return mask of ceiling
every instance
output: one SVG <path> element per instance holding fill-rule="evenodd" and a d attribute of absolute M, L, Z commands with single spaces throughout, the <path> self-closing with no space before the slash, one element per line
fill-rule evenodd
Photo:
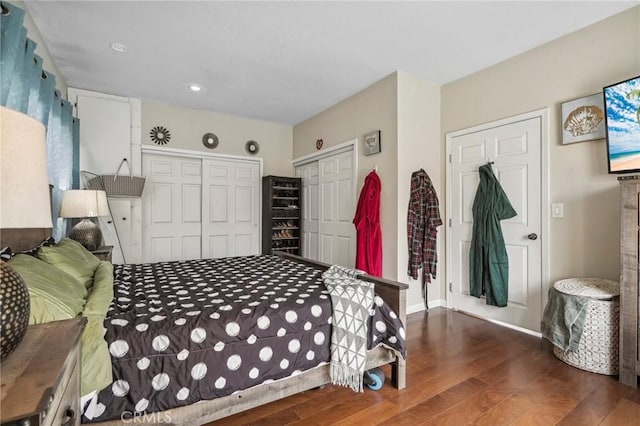
<path fill-rule="evenodd" d="M 296 124 L 348 97 L 398 69 L 439 85 L 458 79 L 627 9 L 640 2 L 593 1 L 577 2 L 338 2 L 146 1 L 27 1 L 26 6 L 36 23 L 59 70 L 69 86 L 205 110 L 215 111 L 286 124 Z M 128 46 L 126 53 L 117 53 L 108 47 L 113 41 Z M 205 87 L 200 93 L 192 93 L 186 88 L 192 82 Z"/>

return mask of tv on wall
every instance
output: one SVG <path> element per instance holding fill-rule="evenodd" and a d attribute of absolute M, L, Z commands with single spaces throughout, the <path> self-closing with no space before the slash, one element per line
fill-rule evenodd
<path fill-rule="evenodd" d="M 604 93 L 608 166 L 609 173 L 623 173 L 640 172 L 640 76 L 610 85 L 603 88 Z"/>

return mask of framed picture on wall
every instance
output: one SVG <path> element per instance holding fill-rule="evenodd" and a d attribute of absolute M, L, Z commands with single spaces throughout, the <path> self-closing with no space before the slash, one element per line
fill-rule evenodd
<path fill-rule="evenodd" d="M 371 132 L 364 135 L 363 148 L 364 155 L 366 156 L 374 154 L 381 152 L 380 129 L 375 131 Z"/>
<path fill-rule="evenodd" d="M 605 124 L 604 103 L 602 93 L 598 93 L 593 95 L 567 102 L 562 104 L 562 144 L 570 144 L 578 142 L 601 139 L 605 138 Z"/>

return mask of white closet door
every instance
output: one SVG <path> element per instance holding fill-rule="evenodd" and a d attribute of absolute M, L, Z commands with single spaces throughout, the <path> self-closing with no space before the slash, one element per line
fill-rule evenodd
<path fill-rule="evenodd" d="M 259 163 L 252 161 L 247 161 L 223 159 L 203 159 L 203 166 L 202 241 L 202 256 L 211 258 L 259 254 L 260 250 L 260 176 Z"/>
<path fill-rule="evenodd" d="M 320 260 L 319 255 L 318 223 L 319 219 L 319 190 L 318 183 L 319 167 L 318 162 L 315 162 L 296 167 L 296 176 L 302 178 L 303 197 L 302 214 L 302 242 L 303 240 L 302 255 L 305 257 L 316 260 Z"/>
<path fill-rule="evenodd" d="M 143 196 L 143 261 L 148 262 L 194 259 L 201 257 L 201 206 L 202 180 L 201 159 L 149 154 L 143 154 L 143 173 L 146 177 L 146 186 Z"/>
<path fill-rule="evenodd" d="M 319 221 L 318 225 L 319 241 L 319 250 L 320 260 L 326 263 L 354 267 L 355 263 L 355 229 L 352 222 L 355 211 L 355 198 L 353 170 L 353 151 L 349 151 L 319 160 L 319 176 L 318 180 L 319 192 Z"/>

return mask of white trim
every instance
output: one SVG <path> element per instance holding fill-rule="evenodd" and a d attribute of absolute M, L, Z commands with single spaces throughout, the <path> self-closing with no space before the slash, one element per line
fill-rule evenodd
<path fill-rule="evenodd" d="M 540 185 L 541 203 L 540 207 L 541 223 L 540 237 L 541 251 L 541 287 L 542 295 L 540 316 L 547 302 L 550 274 L 550 249 L 549 190 L 549 148 L 550 132 L 548 114 L 549 116 L 549 108 L 543 108 L 537 110 L 498 120 L 472 127 L 452 132 L 446 134 L 446 152 L 445 157 L 446 179 L 446 216 L 445 221 L 446 243 L 446 278 L 445 282 L 446 306 L 453 310 L 453 302 L 448 287 L 452 274 L 451 268 L 452 250 L 451 233 L 448 225 L 452 209 L 451 204 L 452 200 L 451 193 L 451 167 L 449 160 L 451 153 L 452 138 L 460 136 L 535 118 L 539 118 L 541 128 L 540 136 L 541 140 L 540 163 L 541 180 Z M 525 332 L 534 335 L 541 335 L 531 330 L 526 330 L 516 326 L 510 325 L 486 318 L 482 318 L 489 321 Z"/>
<path fill-rule="evenodd" d="M 142 145 L 142 153 L 157 154 L 161 155 L 176 156 L 192 158 L 203 158 L 226 159 L 249 162 L 260 162 L 260 176 L 262 176 L 262 171 L 263 157 L 252 157 L 236 155 L 215 153 L 182 149 L 172 148 L 158 147 L 150 145 Z"/>
<path fill-rule="evenodd" d="M 411 314 L 427 310 L 422 302 L 420 303 L 411 305 L 406 307 L 406 315 Z M 440 307 L 446 308 L 446 299 L 435 299 L 428 302 L 429 309 Z"/>
<path fill-rule="evenodd" d="M 80 89 L 72 87 L 68 87 L 67 92 L 67 97 L 73 99 L 73 103 L 75 104 L 79 95 L 89 97 L 96 97 L 96 98 L 122 102 L 127 103 L 133 100 L 140 101 L 136 98 L 130 98 L 122 96 L 115 95 L 92 91 L 84 89 Z"/>
<path fill-rule="evenodd" d="M 551 284 L 550 281 L 550 221 L 550 155 L 549 142 L 550 140 L 549 109 L 545 108 L 537 111 L 541 120 L 541 229 L 542 233 L 541 238 L 541 255 L 542 265 L 541 276 L 542 292 L 540 317 L 543 318 L 544 308 L 548 301 L 548 291 Z"/>
<path fill-rule="evenodd" d="M 321 159 L 351 150 L 355 151 L 354 152 L 354 159 L 358 158 L 357 157 L 357 152 L 358 140 L 357 138 L 336 145 L 328 148 L 324 150 L 319 151 L 296 158 L 292 160 L 292 164 L 294 168 L 311 162 L 317 161 Z M 354 169 L 356 165 L 354 160 Z"/>
<path fill-rule="evenodd" d="M 540 338 L 542 338 L 542 334 L 540 332 L 536 332 L 525 328 L 514 325 L 500 321 L 487 318 L 465 311 L 454 309 L 451 310 L 462 313 L 466 315 L 493 323 L 516 331 Z"/>

